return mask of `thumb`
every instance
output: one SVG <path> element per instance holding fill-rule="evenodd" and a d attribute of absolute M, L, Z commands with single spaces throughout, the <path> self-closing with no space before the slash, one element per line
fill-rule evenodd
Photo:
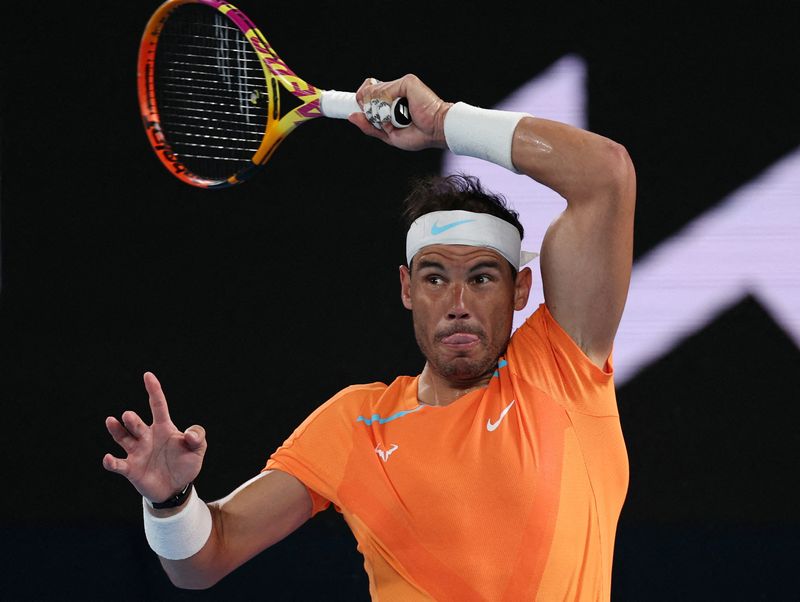
<path fill-rule="evenodd" d="M 184 431 L 184 440 L 187 447 L 192 451 L 204 451 L 207 446 L 206 435 L 205 429 L 199 425 L 192 425 Z"/>

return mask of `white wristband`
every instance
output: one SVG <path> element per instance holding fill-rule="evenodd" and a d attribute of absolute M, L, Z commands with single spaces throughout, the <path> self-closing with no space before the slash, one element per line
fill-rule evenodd
<path fill-rule="evenodd" d="M 457 155 L 465 155 L 486 160 L 518 173 L 511 160 L 511 149 L 514 132 L 519 121 L 528 114 L 524 113 L 478 108 L 463 102 L 458 102 L 449 109 L 445 117 L 444 127 L 445 139 L 450 150 Z"/>
<path fill-rule="evenodd" d="M 183 508 L 177 513 L 171 516 L 163 518 L 157 517 L 150 512 L 147 500 L 143 497 L 144 529 L 147 540 L 152 550 L 162 557 L 171 560 L 178 560 L 187 558 L 197 553 L 205 544 L 211 534 L 212 526 L 212 519 L 211 514 L 207 506 L 193 490 Z"/>

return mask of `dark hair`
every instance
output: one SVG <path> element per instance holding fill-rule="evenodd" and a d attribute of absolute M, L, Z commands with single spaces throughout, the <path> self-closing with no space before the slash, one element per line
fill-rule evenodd
<path fill-rule="evenodd" d="M 446 176 L 430 176 L 417 180 L 404 202 L 402 216 L 406 231 L 419 216 L 435 211 L 462 210 L 489 214 L 504 220 L 516 227 L 520 234 L 520 239 L 524 238 L 524 231 L 517 212 L 509 208 L 503 196 L 485 190 L 477 177 L 459 173 Z"/>

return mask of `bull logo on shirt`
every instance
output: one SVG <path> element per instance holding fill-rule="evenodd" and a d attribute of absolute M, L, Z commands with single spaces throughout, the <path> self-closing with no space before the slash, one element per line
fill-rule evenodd
<path fill-rule="evenodd" d="M 392 444 L 388 450 L 381 449 L 381 444 L 378 444 L 375 449 L 375 451 L 378 455 L 383 461 L 383 462 L 387 462 L 391 454 L 400 447 L 396 444 Z"/>

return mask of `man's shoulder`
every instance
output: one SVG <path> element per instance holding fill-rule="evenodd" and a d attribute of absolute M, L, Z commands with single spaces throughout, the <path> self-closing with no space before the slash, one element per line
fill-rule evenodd
<path fill-rule="evenodd" d="M 352 384 L 342 389 L 332 398 L 339 401 L 346 400 L 350 400 L 362 397 L 372 397 L 376 395 L 381 395 L 390 386 L 383 382 L 377 381 L 369 383 L 364 383 Z"/>
<path fill-rule="evenodd" d="M 416 399 L 416 377 L 398 377 L 389 385 L 382 382 L 376 382 L 350 385 L 342 389 L 318 407 L 298 426 L 293 435 L 296 438 L 307 433 L 317 433 L 311 437 L 320 436 L 326 438 L 336 437 L 336 433 L 349 432 L 359 424 L 371 424 L 375 418 L 393 414 L 405 408 L 411 395 Z"/>
<path fill-rule="evenodd" d="M 353 384 L 342 389 L 327 401 L 320 409 L 327 407 L 334 408 L 340 412 L 357 411 L 367 407 L 374 407 L 379 404 L 392 404 L 407 396 L 412 387 L 415 387 L 416 377 L 400 376 L 389 384 L 377 381 L 369 383 Z"/>
<path fill-rule="evenodd" d="M 542 302 L 524 321 L 512 334 L 509 343 L 510 345 L 535 344 L 539 344 L 548 337 L 548 322 L 553 320 L 546 305 Z"/>
<path fill-rule="evenodd" d="M 568 409 L 591 415 L 604 416 L 616 415 L 617 411 L 611 361 L 602 369 L 595 365 L 570 336 L 559 324 L 545 304 L 541 305 L 514 334 L 507 352 L 509 370 L 521 381 L 529 383 L 547 394 Z"/>

